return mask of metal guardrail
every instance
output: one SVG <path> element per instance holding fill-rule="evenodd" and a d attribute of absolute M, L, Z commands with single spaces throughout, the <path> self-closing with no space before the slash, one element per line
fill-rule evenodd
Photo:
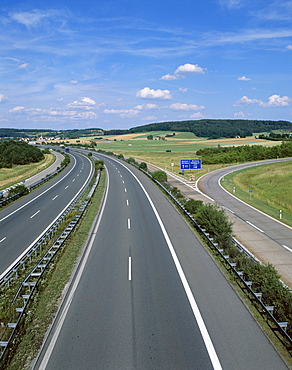
<path fill-rule="evenodd" d="M 278 313 L 273 305 L 265 304 L 265 298 L 261 292 L 254 292 L 252 289 L 252 281 L 246 281 L 244 272 L 236 270 L 236 263 L 230 262 L 229 257 L 218 245 L 218 243 L 214 243 L 213 240 L 206 231 L 197 223 L 195 219 L 173 195 L 173 194 L 166 189 L 161 183 L 154 179 L 150 173 L 142 169 L 134 163 L 128 162 L 129 163 L 137 168 L 150 178 L 154 182 L 165 192 L 187 217 L 198 232 L 203 236 L 207 243 L 221 258 L 228 267 L 231 272 L 235 275 L 241 288 L 246 291 L 253 302 L 255 303 L 258 310 L 266 319 L 273 331 L 279 334 L 278 337 L 286 348 L 292 357 L 292 337 L 286 332 L 288 331 L 292 334 L 292 326 Z M 254 261 L 254 263 L 260 263 L 254 257 L 233 238 L 232 239 L 233 245 L 238 248 L 238 250 Z"/>
<path fill-rule="evenodd" d="M 65 168 L 67 166 L 62 166 L 61 168 L 53 172 L 51 175 L 47 176 L 44 178 L 31 185 L 26 188 L 29 192 L 35 188 L 36 188 L 44 183 L 48 181 L 55 176 Z M 27 192 L 25 191 L 18 193 L 10 197 L 2 199 L 0 202 L 0 208 L 6 205 L 22 196 Z"/>
<path fill-rule="evenodd" d="M 191 222 L 195 228 L 204 238 L 209 246 L 218 253 L 229 269 L 236 277 L 241 288 L 246 291 L 251 298 L 256 304 L 258 310 L 266 319 L 271 325 L 272 330 L 278 333 L 278 337 L 283 343 L 292 357 L 292 338 L 286 331 L 292 332 L 292 326 L 282 317 L 277 312 L 274 306 L 265 303 L 265 298 L 261 292 L 254 292 L 252 289 L 252 281 L 246 281 L 244 272 L 236 270 L 236 263 L 230 262 L 229 257 L 218 245 L 218 243 L 214 243 L 205 229 L 202 229 L 195 219 L 173 195 L 161 184 L 157 180 L 153 179 L 152 175 L 147 172 L 142 170 L 149 177 L 168 195 L 187 217 Z M 236 247 L 249 258 L 250 258 L 256 263 L 260 263 L 251 255 L 232 237 L 232 241 L 235 247 Z"/>
<path fill-rule="evenodd" d="M 225 251 L 219 247 L 217 243 L 214 243 L 205 229 L 202 229 L 195 219 L 184 207 L 163 185 L 153 178 L 153 176 L 148 172 L 139 167 L 136 163 L 130 162 L 122 158 L 117 159 L 123 160 L 137 168 L 141 171 L 160 187 L 173 201 L 187 217 L 196 229 L 205 239 L 208 245 L 216 251 L 227 265 L 230 270 L 236 277 L 242 289 L 244 289 L 256 304 L 258 311 L 263 315 L 269 323 L 273 325 L 272 329 L 281 335 L 278 336 L 292 357 L 292 339 L 286 331 L 292 332 L 292 327 L 285 321 L 279 321 L 277 318 L 277 313 L 274 306 L 268 305 L 264 303 L 265 298 L 263 296 L 261 292 L 254 292 L 252 289 L 252 281 L 246 281 L 244 278 L 244 272 L 236 270 L 236 264 L 229 261 L 229 256 L 223 252 Z M 233 238 L 232 239 L 234 246 L 238 248 L 240 252 L 244 253 L 248 258 L 252 259 L 255 263 L 259 263 L 256 259 Z M 103 153 L 109 155 L 108 153 Z"/>
<path fill-rule="evenodd" d="M 0 367 L 1 369 L 6 360 L 9 353 L 9 349 L 13 346 L 13 341 L 17 332 L 18 332 L 23 324 L 24 320 L 30 300 L 34 296 L 38 284 L 41 280 L 46 270 L 56 255 L 75 228 L 81 218 L 93 195 L 99 182 L 100 177 L 100 173 L 99 173 L 86 198 L 78 209 L 77 213 L 74 220 L 70 222 L 60 236 L 55 241 L 44 255 L 21 281 L 12 301 L 11 307 L 16 310 L 14 311 L 12 316 L 18 315 L 17 319 L 7 323 L 5 330 L 1 337 L 7 338 L 4 340 L 0 339 Z M 0 288 L 6 285 L 9 289 L 11 279 L 17 279 L 19 269 L 24 267 L 27 260 L 31 259 L 32 253 L 38 253 L 38 249 L 42 250 L 42 243 L 47 241 L 63 221 L 67 214 L 73 210 L 77 202 L 84 193 L 86 189 L 84 189 L 74 201 L 67 208 L 46 234 L 40 240 L 36 242 L 23 258 L 13 266 L 1 280 L 0 283 Z M 18 303 L 20 307 L 15 307 Z"/>

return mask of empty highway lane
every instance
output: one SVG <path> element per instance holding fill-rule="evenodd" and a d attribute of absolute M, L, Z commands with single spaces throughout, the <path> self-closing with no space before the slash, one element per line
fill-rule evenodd
<path fill-rule="evenodd" d="M 258 368 L 273 369 L 286 369 L 285 365 L 199 241 L 175 209 L 150 180 L 137 170 L 113 159 L 97 155 L 105 161 L 108 173 L 108 183 L 104 204 L 88 242 L 87 248 L 53 325 L 35 364 L 35 369 L 254 369 Z"/>

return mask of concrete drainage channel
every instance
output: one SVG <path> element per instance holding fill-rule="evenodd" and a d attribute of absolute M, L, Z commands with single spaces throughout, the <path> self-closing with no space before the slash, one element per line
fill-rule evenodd
<path fill-rule="evenodd" d="M 20 331 L 25 319 L 30 300 L 34 297 L 38 285 L 41 281 L 54 258 L 75 228 L 81 218 L 91 199 L 99 183 L 100 175 L 99 173 L 87 196 L 77 210 L 75 207 L 86 189 L 72 202 L 58 219 L 42 237 L 26 252 L 24 256 L 11 267 L 0 280 L 0 290 L 1 294 L 9 303 L 5 310 L 8 317 L 0 322 L 1 326 L 0 349 L 0 367 L 2 369 L 13 345 L 13 340 Z M 73 220 L 69 221 L 66 227 L 66 219 L 71 212 L 76 212 Z M 60 227 L 65 227 L 64 231 L 52 242 Z"/>

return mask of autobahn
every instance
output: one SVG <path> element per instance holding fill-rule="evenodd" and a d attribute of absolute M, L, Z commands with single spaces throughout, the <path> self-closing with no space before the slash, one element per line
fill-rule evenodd
<path fill-rule="evenodd" d="M 278 159 L 255 162 L 232 166 L 207 173 L 195 182 L 182 177 L 167 171 L 168 181 L 171 185 L 179 188 L 181 192 L 189 198 L 193 198 L 205 202 L 212 202 L 216 203 L 224 208 L 230 220 L 233 224 L 233 232 L 237 241 L 264 264 L 270 263 L 275 266 L 281 276 L 281 279 L 292 289 L 292 228 L 274 219 L 251 207 L 223 189 L 219 184 L 219 180 L 224 177 L 227 173 L 250 167 L 266 164 L 284 161 L 291 161 L 291 157 L 290 158 Z M 153 171 L 157 170 L 156 166 L 150 165 Z"/>
<path fill-rule="evenodd" d="M 86 250 L 51 329 L 33 369 L 156 369 L 160 368 L 171 369 L 283 369 L 287 368 L 264 334 L 187 224 L 155 185 L 139 171 L 106 156 L 98 155 L 107 164 L 108 182 L 104 204 L 90 236 Z"/>
<path fill-rule="evenodd" d="M 221 169 L 202 177 L 198 183 L 198 189 L 211 198 L 226 209 L 227 213 L 234 224 L 234 231 L 238 240 L 244 245 L 261 261 L 266 264 L 271 263 L 276 267 L 286 284 L 292 288 L 292 228 L 272 218 L 241 201 L 226 191 L 219 185 L 220 181 L 227 173 L 250 167 L 264 164 L 275 163 L 282 161 L 291 161 L 291 157 L 279 160 L 270 160 L 233 166 L 229 168 Z"/>
<path fill-rule="evenodd" d="M 88 182 L 92 173 L 92 165 L 90 160 L 79 153 L 71 154 L 72 161 L 69 166 L 58 176 L 49 182 L 7 207 L 0 211 L 0 278 L 5 272 L 15 261 L 20 259 L 22 255 L 49 227 L 63 210 L 77 195 Z"/>

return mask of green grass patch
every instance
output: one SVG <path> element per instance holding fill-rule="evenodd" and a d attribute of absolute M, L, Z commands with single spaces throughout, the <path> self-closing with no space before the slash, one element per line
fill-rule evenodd
<path fill-rule="evenodd" d="M 281 221 L 291 226 L 292 226 L 292 162 L 284 162 L 266 165 L 261 165 L 251 168 L 231 173 L 225 176 L 224 179 L 221 183 L 225 189 L 247 203 L 275 218 L 280 220 L 280 210 L 282 210 L 282 217 Z"/>
<path fill-rule="evenodd" d="M 81 250 L 88 237 L 89 232 L 95 217 L 98 212 L 105 188 L 106 176 L 105 172 L 101 170 L 101 175 L 100 182 L 93 197 L 90 205 L 77 228 L 64 247 L 59 253 L 50 268 L 47 275 L 38 288 L 38 292 L 31 303 L 30 309 L 25 321 L 23 331 L 18 337 L 19 343 L 9 364 L 6 368 L 8 370 L 30 369 L 32 360 L 36 357 L 41 346 L 47 330 L 59 306 L 63 291 L 70 278 Z"/>
<path fill-rule="evenodd" d="M 33 176 L 38 173 L 42 171 L 52 165 L 55 161 L 55 156 L 52 154 L 45 154 L 45 159 L 39 162 L 26 165 L 16 165 L 11 168 L 0 168 L 0 189 L 4 189 L 9 187 L 21 181 Z"/>

